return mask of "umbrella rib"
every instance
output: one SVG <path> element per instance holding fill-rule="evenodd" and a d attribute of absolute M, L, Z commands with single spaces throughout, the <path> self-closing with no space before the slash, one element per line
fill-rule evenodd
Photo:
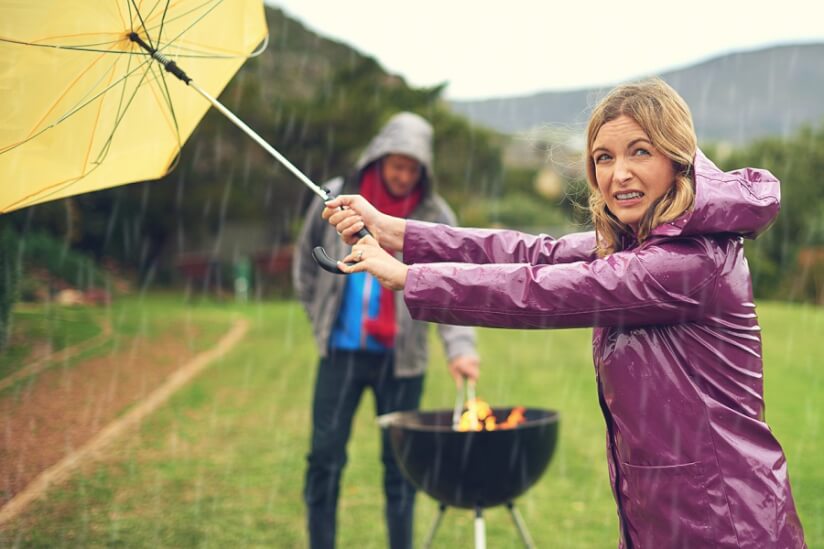
<path fill-rule="evenodd" d="M 175 57 L 211 59 L 229 59 L 243 57 L 254 57 L 259 54 L 262 50 L 258 49 L 248 55 L 238 51 L 219 48 L 202 44 L 188 40 L 182 40 L 172 43 L 170 42 L 160 48 L 166 49 L 173 45 L 176 47 Z M 200 49 L 187 47 L 181 44 L 190 44 Z M 181 54 L 180 51 L 194 52 L 191 54 Z M 221 51 L 226 54 L 213 53 Z M 208 49 L 211 48 L 211 53 Z M 199 52 L 204 52 L 198 55 Z"/>
<path fill-rule="evenodd" d="M 144 81 L 149 83 L 157 81 L 156 68 L 154 64 L 150 63 L 146 67 L 140 80 L 135 87 L 124 108 L 122 99 L 125 95 L 125 80 L 121 92 L 121 98 L 119 103 L 114 125 L 107 139 L 103 146 L 96 162 L 102 163 L 108 153 L 112 141 L 116 132 L 117 128 L 125 116 L 126 112 L 137 94 L 139 89 L 144 85 Z M 178 152 L 182 147 L 180 137 L 179 128 L 170 95 L 166 87 L 167 104 L 169 111 L 171 111 L 172 122 L 169 127 L 175 135 L 178 143 Z M 162 113 L 166 112 L 163 108 L 162 101 L 158 100 L 154 87 L 148 86 L 153 93 L 160 108 L 158 110 Z M 146 78 L 150 72 L 155 77 L 150 80 Z M 161 71 L 160 75 L 162 79 L 165 76 Z M 166 85 L 164 78 L 164 86 Z"/>
<path fill-rule="evenodd" d="M 146 24 L 146 22 L 151 20 L 154 17 L 156 17 L 155 12 L 158 6 L 162 0 L 157 0 L 151 9 L 146 13 L 144 9 L 145 16 L 141 18 L 141 22 L 145 31 L 148 35 L 149 30 Z M 161 17 L 161 28 L 162 30 L 163 17 L 165 17 L 165 9 Z M 159 44 L 160 33 L 158 33 L 155 42 Z M 141 0 L 141 4 L 144 2 Z M 168 0 L 167 5 L 168 7 Z"/>
<path fill-rule="evenodd" d="M 85 102 L 80 104 L 62 116 L 58 121 L 53 123 L 25 139 L 7 146 L 0 150 L 0 155 L 19 146 L 36 137 L 51 128 L 59 124 L 85 107 L 107 92 L 121 82 L 127 79 L 140 69 L 151 63 L 151 59 L 149 58 L 133 70 L 129 72 Z"/>
<path fill-rule="evenodd" d="M 96 163 L 93 168 L 86 173 L 66 179 L 48 186 L 6 205 L 4 210 L 0 210 L 0 213 L 3 213 L 24 207 L 30 203 L 29 201 L 36 198 L 42 201 L 42 198 L 50 196 L 59 192 L 65 188 L 77 182 L 91 173 L 101 165 Z"/>
<path fill-rule="evenodd" d="M 176 136 L 179 151 L 182 147 L 180 137 L 178 121 L 168 88 L 164 72 L 160 70 L 159 75 L 160 78 L 154 78 L 155 85 L 159 82 L 162 83 L 162 88 L 158 84 L 158 88 L 161 92 L 163 99 L 165 102 L 172 120 L 173 128 L 170 128 Z M 163 102 L 157 99 L 156 90 L 150 87 L 152 90 L 156 100 L 161 108 L 161 112 L 166 112 L 162 110 Z M 156 68 L 153 64 L 150 70 L 154 76 Z"/>
<path fill-rule="evenodd" d="M 37 129 L 44 121 L 56 108 L 64 97 L 72 90 L 85 75 L 88 72 L 105 56 L 99 55 L 80 73 L 77 76 L 56 99 L 52 105 L 37 122 L 33 127 L 29 135 L 26 139 L 27 140 L 31 138 L 33 133 L 37 131 Z M 65 117 L 60 117 L 57 123 L 58 123 Z"/>
<path fill-rule="evenodd" d="M 135 0 L 130 0 L 131 3 L 140 22 L 150 46 L 155 49 L 155 47 L 142 16 L 136 4 L 135 5 Z M 134 28 L 132 23 L 132 30 Z"/>
<path fill-rule="evenodd" d="M 98 102 L 98 106 L 94 124 L 93 125 L 91 134 L 89 138 L 88 144 L 82 165 L 81 172 L 85 171 L 89 161 L 94 140 L 98 127 L 105 98 Z M 109 85 L 114 77 L 116 64 L 113 64 L 110 71 Z M 100 163 L 96 163 L 96 165 L 100 165 Z"/>
<path fill-rule="evenodd" d="M 148 67 L 144 72 L 140 82 L 135 87 L 124 107 L 124 99 L 126 95 L 126 79 L 121 80 L 122 83 L 120 96 L 115 117 L 115 122 L 113 128 L 101 149 L 96 162 L 102 163 L 107 155 L 117 128 L 125 116 L 126 112 L 134 99 L 148 71 Z M 129 73 L 132 58 L 128 58 L 128 64 L 125 71 Z"/>
<path fill-rule="evenodd" d="M 142 51 L 121 51 L 110 49 L 101 49 L 93 47 L 119 44 L 123 41 L 122 37 L 112 41 L 70 45 L 50 44 L 37 43 L 43 41 L 90 35 L 91 36 L 105 34 L 121 35 L 117 33 L 79 33 L 75 34 L 41 37 L 31 41 L 17 40 L 0 36 L 0 41 L 9 43 L 39 47 L 77 51 L 99 52 L 120 55 L 143 55 Z M 157 25 L 147 27 L 139 12 L 137 14 L 149 39 L 149 44 L 154 48 L 154 44 L 149 34 L 150 30 L 161 29 L 154 41 L 159 45 L 160 39 L 165 23 L 175 21 L 207 6 L 211 7 L 196 19 L 178 35 L 163 46 L 156 49 L 160 51 L 166 50 L 172 45 L 178 45 L 178 39 L 197 24 L 213 10 L 225 0 L 208 0 L 182 13 L 170 18 L 166 17 L 167 10 L 172 4 L 167 0 L 166 8 L 161 16 L 161 22 Z M 205 55 L 174 54 L 178 57 L 193 58 L 234 58 L 243 57 L 248 58 L 257 56 L 264 50 L 268 40 L 268 36 L 263 46 L 248 55 L 238 52 L 213 48 L 209 50 L 209 46 L 188 42 L 199 47 Z M 133 0 L 127 0 L 131 19 Z M 181 49 L 192 52 L 197 52 L 197 49 L 177 46 Z M 223 55 L 213 53 L 217 51 L 223 51 L 229 54 Z M 149 21 L 151 16 L 146 16 L 145 21 Z M 188 43 L 183 40 L 179 43 Z M 130 23 L 132 31 L 134 26 Z M 121 20 L 123 16 L 119 13 Z M 138 6 L 134 6 L 136 11 Z M 156 8 L 152 8 L 153 13 Z"/>
<path fill-rule="evenodd" d="M 124 28 L 126 27 L 127 22 L 124 18 L 121 3 L 116 1 L 114 3 L 116 7 L 121 23 Z"/>
<path fill-rule="evenodd" d="M 205 0 L 204 2 L 185 11 L 177 14 L 172 17 L 165 20 L 167 22 L 172 22 L 182 18 L 192 13 L 197 11 L 210 4 L 217 4 L 222 3 L 223 0 Z M 214 6 L 208 11 L 211 11 L 215 6 Z M 164 24 L 162 20 L 160 24 Z M 152 28 L 156 28 L 156 25 L 152 27 Z"/>
<path fill-rule="evenodd" d="M 40 199 L 55 194 L 76 183 L 96 170 L 102 164 L 102 160 L 95 162 L 92 168 L 84 173 L 61 181 L 48 186 L 26 196 L 6 206 L 8 211 L 24 207 L 28 201 L 35 198 Z M 143 73 L 141 80 L 135 88 L 128 102 L 121 112 L 122 114 L 118 119 L 104 146 L 106 153 L 117 127 L 125 116 L 125 112 L 128 108 L 149 71 L 151 70 L 152 64 L 144 62 L 132 71 L 109 86 L 107 90 L 123 82 L 132 74 L 142 67 L 147 66 L 146 70 Z M 84 161 L 84 166 L 87 165 L 88 153 L 87 157 Z M 89 143 L 89 149 L 90 151 L 93 139 Z M 39 133 L 47 130 L 47 127 Z"/>
<path fill-rule="evenodd" d="M 160 28 L 157 35 L 157 40 L 158 46 L 161 42 L 162 36 L 164 26 L 170 3 L 171 1 L 167 0 L 164 9 L 163 14 L 161 20 Z"/>
<path fill-rule="evenodd" d="M 122 33 L 108 32 L 88 32 L 86 33 L 76 33 L 59 35 L 47 36 L 35 39 L 29 44 L 36 45 L 42 41 L 89 36 L 102 36 L 110 35 L 118 37 L 118 40 L 110 41 L 97 44 L 88 44 L 91 45 L 97 45 L 112 44 L 122 40 L 123 35 Z"/>
<path fill-rule="evenodd" d="M 206 11 L 196 19 L 176 37 L 169 41 L 164 46 L 160 46 L 160 41 L 158 38 L 158 51 L 163 51 L 173 44 L 177 45 L 180 37 L 198 23 L 221 4 L 224 0 L 208 0 L 204 2 L 170 18 L 162 20 L 160 24 L 161 28 L 165 22 L 170 22 L 178 20 L 207 6 L 212 5 Z M 182 55 L 175 53 L 174 55 L 178 57 L 205 58 L 222 58 L 253 57 L 261 53 L 257 51 L 249 55 L 246 55 L 240 52 L 231 52 L 233 55 Z M 203 52 L 209 52 L 205 48 Z M 198 50 L 189 50 L 193 52 Z"/>
<path fill-rule="evenodd" d="M 169 21 L 175 20 L 199 9 L 211 3 L 211 7 L 193 21 L 176 36 L 163 45 L 158 44 L 157 51 L 161 52 L 168 49 L 173 45 L 177 45 L 179 38 L 185 34 L 198 23 L 221 4 L 225 0 L 209 0 L 183 13 L 169 19 Z M 268 34 L 260 47 L 248 55 L 238 52 L 234 52 L 234 55 L 190 55 L 174 53 L 175 57 L 192 58 L 236 58 L 241 57 L 246 58 L 255 57 L 264 51 L 268 42 Z"/>
<path fill-rule="evenodd" d="M 113 42 L 106 42 L 95 44 L 73 46 L 54 44 L 41 44 L 2 37 L 0 37 L 0 42 L 36 47 L 66 50 L 92 52 L 122 55 L 143 55 L 143 52 L 117 51 L 118 50 L 92 48 L 87 46 L 105 45 L 109 44 L 114 45 L 122 42 L 124 40 L 120 40 Z"/>
<path fill-rule="evenodd" d="M 42 129 L 38 132 L 37 129 L 60 102 L 63 97 L 78 83 L 82 77 L 98 63 L 104 57 L 101 55 L 94 60 L 75 78 L 57 98 L 52 105 L 34 125 L 31 131 L 27 137 L 20 141 L 7 146 L 0 149 L 0 154 L 14 148 L 39 135 L 51 127 L 61 122 L 66 116 L 61 117 L 57 122 Z"/>
<path fill-rule="evenodd" d="M 136 96 L 138 89 L 144 85 L 144 80 L 148 84 L 157 83 L 157 76 L 154 71 L 158 68 L 153 64 L 149 64 L 141 79 L 125 106 L 121 110 L 122 102 L 122 93 L 121 96 L 121 101 L 118 107 L 118 114 L 115 125 L 101 150 L 101 155 L 99 158 L 98 164 L 102 163 L 114 137 L 117 128 L 122 120 L 125 116 L 126 111 Z M 169 124 L 169 119 L 165 117 L 170 129 L 175 136 L 178 144 L 176 155 L 177 157 L 182 147 L 179 129 L 170 94 L 166 85 L 165 74 L 160 70 L 160 76 L 166 89 L 165 97 L 171 116 L 172 121 Z M 156 90 L 150 84 L 149 87 L 159 107 L 158 111 L 164 114 L 167 112 L 163 107 L 163 101 L 158 98 Z M 154 78 L 150 80 L 146 80 L 146 76 L 151 72 Z"/>

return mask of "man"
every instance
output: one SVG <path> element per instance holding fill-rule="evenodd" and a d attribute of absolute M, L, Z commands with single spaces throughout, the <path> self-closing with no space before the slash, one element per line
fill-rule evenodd
<path fill-rule="evenodd" d="M 351 423 L 363 391 L 368 387 L 374 392 L 378 414 L 418 409 L 428 357 L 427 346 L 428 324 L 411 320 L 401 295 L 384 289 L 367 273 L 348 276 L 327 273 L 319 268 L 311 257 L 311 249 L 322 245 L 332 257 L 339 259 L 346 255 L 347 248 L 330 225 L 321 218 L 322 200 L 314 199 L 297 242 L 293 274 L 295 287 L 312 323 L 320 357 L 314 392 L 311 442 L 304 494 L 308 512 L 308 529 L 311 548 L 335 547 L 337 504 L 341 474 L 346 462 L 346 446 L 351 430 Z M 403 112 L 393 116 L 369 144 L 357 163 L 355 173 L 347 178 L 337 178 L 326 184 L 332 194 L 361 193 L 380 210 L 393 215 L 435 222 L 455 224 L 454 214 L 433 189 L 432 152 L 432 128 L 428 122 L 416 114 Z M 412 521 L 414 505 L 414 488 L 402 477 L 391 450 L 388 436 L 385 431 L 382 435 L 382 459 L 384 470 L 385 511 L 390 548 L 408 548 L 412 546 Z M 438 329 L 445 348 L 450 373 L 458 383 L 478 378 L 478 360 L 475 348 L 475 334 L 471 328 L 439 325 Z"/>

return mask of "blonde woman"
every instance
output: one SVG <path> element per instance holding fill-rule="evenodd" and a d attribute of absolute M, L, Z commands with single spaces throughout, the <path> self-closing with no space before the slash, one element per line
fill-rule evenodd
<path fill-rule="evenodd" d="M 620 546 L 637 548 L 688 547 L 805 547 L 802 528 L 794 506 L 784 453 L 764 420 L 761 339 L 743 243 L 768 227 L 780 209 L 779 183 L 768 171 L 752 169 L 723 173 L 699 151 L 689 109 L 680 96 L 662 80 L 654 79 L 615 88 L 594 109 L 588 126 L 586 158 L 594 232 L 573 234 L 557 239 L 503 230 L 461 229 L 398 219 L 380 214 L 361 197 L 343 196 L 328 203 L 323 215 L 350 245 L 364 223 L 383 244 L 403 252 L 403 264 L 382 250 L 370 236 L 356 243 L 340 268 L 347 272 L 369 271 L 390 289 L 401 291 L 413 318 L 444 323 L 509 328 L 562 328 L 592 326 L 598 396 L 606 423 L 608 464 L 620 522 Z"/>

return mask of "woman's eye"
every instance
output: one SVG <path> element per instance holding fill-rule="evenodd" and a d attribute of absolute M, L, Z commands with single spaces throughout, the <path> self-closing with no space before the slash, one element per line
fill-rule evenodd
<path fill-rule="evenodd" d="M 633 153 L 637 156 L 650 156 L 651 154 L 648 149 L 640 148 Z"/>
<path fill-rule="evenodd" d="M 596 163 L 600 163 L 606 161 L 610 159 L 609 155 L 605 153 L 601 153 L 601 154 L 596 155 L 595 160 Z"/>

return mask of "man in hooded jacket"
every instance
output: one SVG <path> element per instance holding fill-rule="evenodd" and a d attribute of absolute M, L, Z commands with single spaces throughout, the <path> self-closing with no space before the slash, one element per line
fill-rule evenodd
<path fill-rule="evenodd" d="M 297 243 L 293 275 L 295 287 L 311 321 L 320 357 L 314 391 L 311 445 L 304 494 L 307 507 L 310 544 L 313 548 L 334 547 L 339 486 L 353 417 L 363 392 L 368 386 L 375 394 L 377 414 L 418 409 L 428 357 L 426 323 L 412 320 L 400 294 L 383 289 L 367 272 L 345 277 L 321 270 L 310 255 L 314 246 L 323 246 L 332 257 L 341 258 L 349 251 L 331 226 L 319 216 L 324 203 L 316 198 L 309 208 Z M 428 122 L 416 114 L 405 112 L 394 115 L 367 146 L 351 176 L 332 180 L 325 185 L 332 195 L 360 193 L 383 212 L 396 216 L 453 225 L 456 218 L 444 200 L 433 192 L 432 129 Z M 415 489 L 400 474 L 385 431 L 382 435 L 382 456 L 389 544 L 393 549 L 412 546 L 412 523 Z M 441 325 L 437 326 L 448 361 L 449 370 L 457 383 L 478 378 L 478 362 L 473 328 Z"/>

